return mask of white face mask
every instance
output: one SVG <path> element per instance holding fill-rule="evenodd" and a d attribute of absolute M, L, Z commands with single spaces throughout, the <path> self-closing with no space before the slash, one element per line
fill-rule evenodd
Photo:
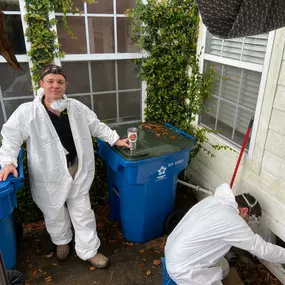
<path fill-rule="evenodd" d="M 64 98 L 64 99 L 57 100 L 53 100 L 50 105 L 50 106 L 53 110 L 62 112 L 64 110 L 68 107 L 68 100 Z"/>
<path fill-rule="evenodd" d="M 248 224 L 250 228 L 251 228 L 254 233 L 258 233 L 259 229 L 260 221 L 259 217 L 258 219 L 254 214 L 253 216 L 249 216 Z"/>

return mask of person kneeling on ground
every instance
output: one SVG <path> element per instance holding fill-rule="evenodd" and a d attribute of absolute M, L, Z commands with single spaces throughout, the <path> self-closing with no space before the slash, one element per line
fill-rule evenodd
<path fill-rule="evenodd" d="M 275 263 L 285 263 L 285 249 L 264 241 L 259 235 L 254 233 L 246 222 L 258 221 L 261 215 L 261 209 L 260 205 L 254 197 L 249 194 L 244 194 L 234 197 L 233 193 L 229 185 L 225 183 L 216 188 L 214 195 L 206 198 L 201 201 L 189 210 L 167 239 L 165 250 L 166 268 L 169 275 L 174 282 L 178 285 L 221 285 L 223 280 L 229 272 L 229 265 L 224 256 L 232 246 L 245 250 L 262 259 Z"/>

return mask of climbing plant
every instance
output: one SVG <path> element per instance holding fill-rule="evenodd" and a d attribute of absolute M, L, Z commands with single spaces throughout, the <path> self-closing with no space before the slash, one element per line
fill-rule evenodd
<path fill-rule="evenodd" d="M 142 80 L 146 81 L 147 85 L 147 93 L 145 115 L 147 121 L 160 123 L 167 122 L 187 132 L 196 138 L 197 142 L 197 147 L 191 155 L 195 155 L 202 148 L 212 155 L 213 154 L 201 144 L 208 141 L 206 134 L 209 130 L 195 126 L 191 123 L 202 110 L 204 108 L 203 101 L 209 97 L 211 93 L 214 76 L 213 69 L 201 74 L 199 70 L 197 51 L 197 42 L 199 27 L 199 17 L 198 10 L 195 0 L 137 0 L 135 8 L 126 12 L 133 22 L 132 28 L 133 32 L 133 38 L 141 50 L 146 51 L 147 56 L 135 61 L 139 68 L 139 74 Z M 214 145 L 215 148 L 225 148 L 224 146 Z"/>
<path fill-rule="evenodd" d="M 41 68 L 46 64 L 54 62 L 54 58 L 61 58 L 64 54 L 60 49 L 61 47 L 57 40 L 56 32 L 52 28 L 52 26 L 57 24 L 57 19 L 55 18 L 50 19 L 48 14 L 52 11 L 63 13 L 63 18 L 62 16 L 64 26 L 71 37 L 75 38 L 67 23 L 67 13 L 81 13 L 79 9 L 73 6 L 73 0 L 25 0 L 26 4 L 26 10 L 27 12 L 24 19 L 27 22 L 28 26 L 25 32 L 28 41 L 31 45 L 28 55 L 30 56 L 33 67 L 31 68 L 32 78 L 35 88 L 39 88 L 39 77 Z M 95 3 L 95 0 L 83 0 L 83 2 L 91 3 Z"/>

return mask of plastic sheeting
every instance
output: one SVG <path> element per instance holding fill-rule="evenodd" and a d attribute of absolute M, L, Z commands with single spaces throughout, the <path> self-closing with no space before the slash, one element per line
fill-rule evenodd
<path fill-rule="evenodd" d="M 262 34 L 285 26 L 285 0 L 197 0 L 198 7 L 204 24 L 212 35 L 222 38 L 235 38 L 254 35 Z"/>

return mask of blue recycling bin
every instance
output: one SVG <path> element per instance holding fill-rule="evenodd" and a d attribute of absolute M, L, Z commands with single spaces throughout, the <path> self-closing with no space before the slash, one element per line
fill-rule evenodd
<path fill-rule="evenodd" d="M 176 285 L 176 284 L 170 277 L 167 271 L 166 267 L 166 263 L 165 258 L 162 257 L 161 259 L 162 263 L 161 261 L 162 269 L 162 285 Z"/>
<path fill-rule="evenodd" d="M 98 153 L 105 161 L 107 168 L 109 201 L 110 207 L 110 218 L 121 222 L 122 231 L 125 239 L 134 242 L 145 242 L 162 235 L 164 222 L 167 216 L 174 208 L 176 193 L 177 175 L 188 166 L 190 152 L 196 144 L 194 138 L 185 133 L 178 130 L 169 125 L 138 124 L 116 126 L 115 129 L 121 137 L 125 137 L 127 128 L 134 127 L 138 128 L 137 149 L 132 151 L 128 149 L 112 147 L 98 139 Z"/>
<path fill-rule="evenodd" d="M 17 204 L 16 194 L 19 189 L 24 186 L 24 178 L 23 163 L 22 159 L 23 155 L 23 150 L 21 149 L 19 153 L 18 160 L 18 176 L 16 179 L 12 174 L 4 181 L 0 182 L 0 245 L 0 250 L 2 254 L 6 270 L 10 270 L 14 268 L 16 264 L 16 241 L 14 225 L 13 216 L 13 211 Z"/>

